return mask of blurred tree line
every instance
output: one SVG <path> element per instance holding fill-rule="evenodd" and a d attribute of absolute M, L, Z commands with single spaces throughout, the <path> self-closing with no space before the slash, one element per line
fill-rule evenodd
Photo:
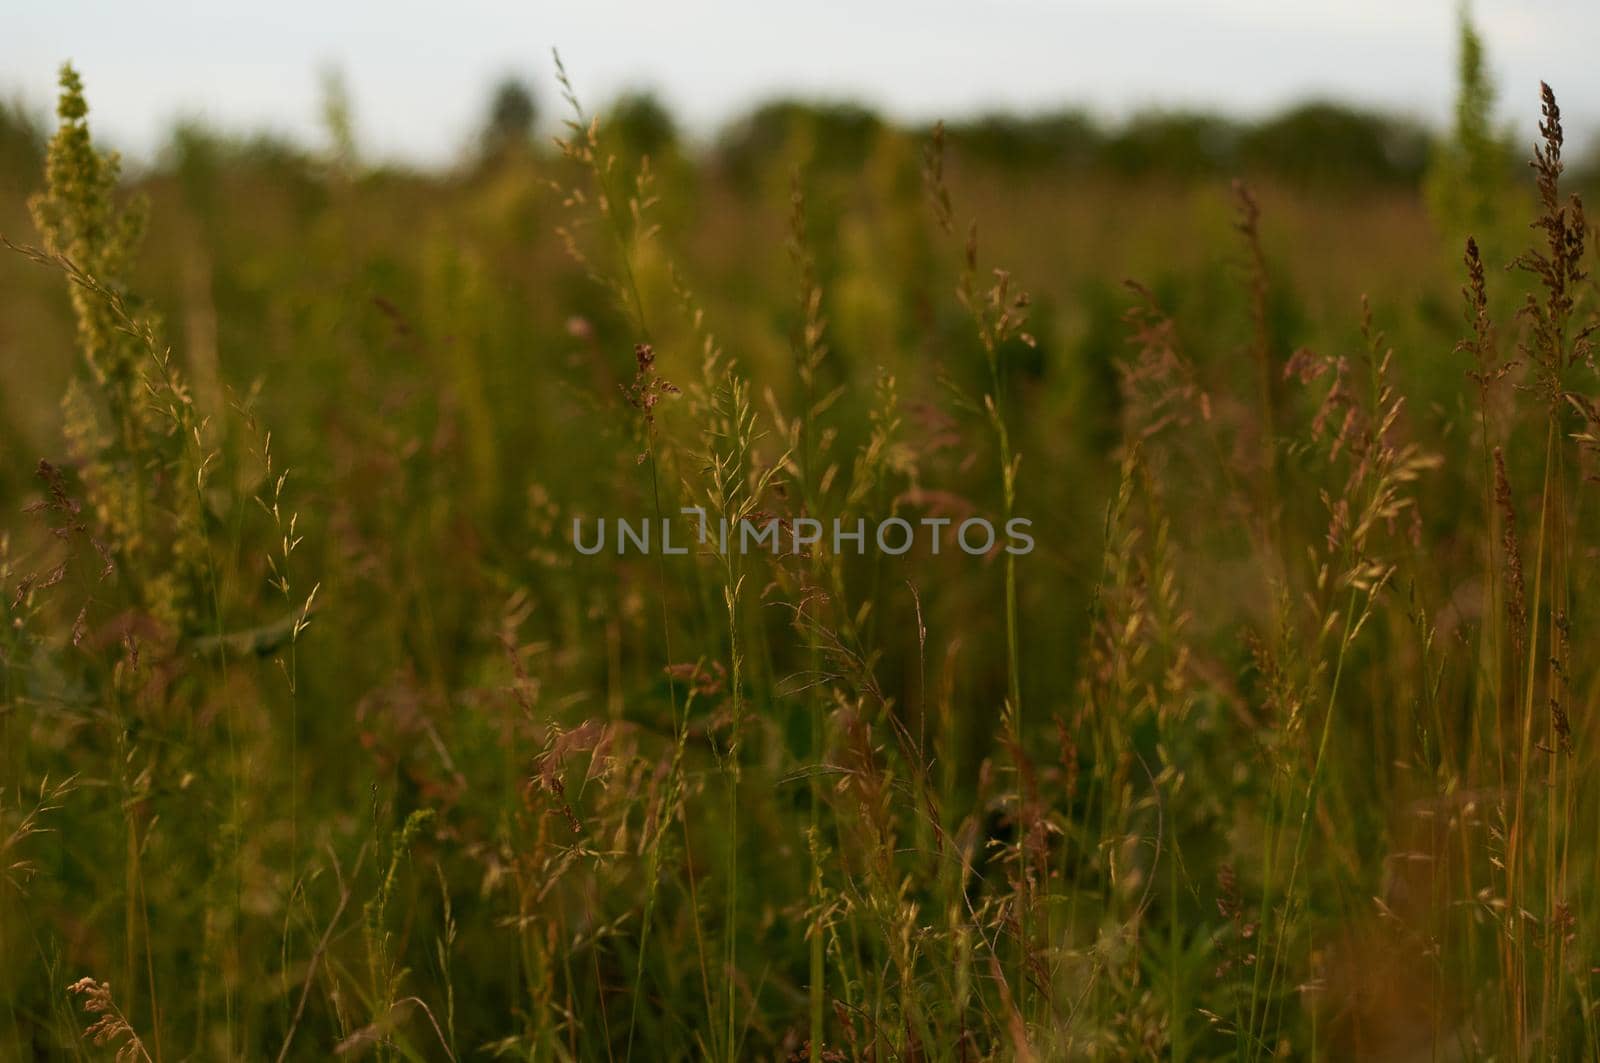
<path fill-rule="evenodd" d="M 1309 101 L 1254 122 L 1196 110 L 1153 110 L 1108 123 L 1079 108 L 1026 114 L 992 113 L 946 123 L 949 144 L 958 158 L 1003 170 L 1098 173 L 1116 177 L 1167 177 L 1182 180 L 1237 176 L 1271 179 L 1303 187 L 1325 188 L 1419 184 L 1461 140 L 1460 128 L 1435 132 L 1413 119 L 1326 101 Z M 785 146 L 807 142 L 807 163 L 824 171 L 859 167 L 886 133 L 925 137 L 929 129 L 901 126 L 862 104 L 782 99 L 766 102 L 725 125 L 705 145 L 688 143 L 666 104 L 649 92 L 629 92 L 602 111 L 609 146 L 621 160 L 647 155 L 654 161 L 695 157 L 719 167 L 739 184 L 753 181 L 759 164 L 782 154 Z M 555 126 L 536 93 L 522 80 L 507 77 L 493 88 L 481 126 L 462 160 L 474 168 L 547 152 L 546 126 Z M 0 167 L 19 176 L 38 172 L 45 136 L 44 118 L 15 103 L 0 105 Z M 206 134 L 208 153 L 228 155 L 233 163 L 266 162 L 275 170 L 296 157 L 309 162 L 309 152 L 264 136 L 232 137 Z M 179 127 L 165 162 L 193 150 L 202 131 L 190 125 Z M 1521 173 L 1513 151 L 1492 156 L 1511 179 Z M 1574 163 L 1582 179 L 1600 170 L 1600 159 L 1593 154 Z"/>
<path fill-rule="evenodd" d="M 1199 111 L 1142 112 L 1118 126 L 1107 126 L 1076 110 L 1031 117 L 995 115 L 950 126 L 952 144 L 977 158 L 1011 168 L 1041 167 L 1095 169 L 1121 176 L 1169 175 L 1184 178 L 1247 174 L 1273 177 L 1297 184 L 1415 183 L 1426 169 L 1432 145 L 1428 130 L 1413 121 L 1326 102 L 1308 102 L 1257 122 L 1245 122 Z"/>

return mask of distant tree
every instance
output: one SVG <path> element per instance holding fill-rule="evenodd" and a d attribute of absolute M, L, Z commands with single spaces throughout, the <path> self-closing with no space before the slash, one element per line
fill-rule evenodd
<path fill-rule="evenodd" d="M 196 119 L 183 119 L 176 123 L 160 153 L 160 164 L 176 178 L 190 207 L 204 214 L 223 205 L 221 198 L 225 193 L 223 178 L 227 175 L 244 175 L 294 189 L 299 193 L 309 193 L 317 168 L 316 161 L 298 145 L 267 132 L 232 135 L 208 126 Z"/>
<path fill-rule="evenodd" d="M 482 146 L 486 155 L 495 156 L 513 150 L 524 150 L 531 144 L 534 126 L 538 115 L 536 100 L 530 88 L 522 81 L 513 77 L 507 77 L 498 84 L 492 96 L 488 114 L 482 134 Z"/>
<path fill-rule="evenodd" d="M 1080 111 L 1061 111 L 1042 115 L 1022 117 L 1001 113 L 988 114 L 974 120 L 947 125 L 948 140 L 958 153 L 1005 168 L 1026 168 L 1063 166 L 1082 167 L 1094 161 L 1102 149 L 1104 135 L 1090 116 Z"/>
<path fill-rule="evenodd" d="M 46 138 L 41 121 L 17 101 L 0 103 L 0 175 L 19 188 L 30 187 L 43 163 Z"/>
<path fill-rule="evenodd" d="M 720 139 L 720 157 L 731 175 L 743 183 L 763 167 L 783 158 L 787 150 L 802 144 L 808 165 L 820 172 L 836 172 L 861 167 L 870 155 L 886 125 L 876 112 L 852 103 L 816 103 L 780 99 L 763 105 L 728 128 Z"/>
<path fill-rule="evenodd" d="M 1234 169 L 1239 130 L 1233 122 L 1215 115 L 1184 112 L 1149 112 L 1134 117 L 1106 143 L 1104 153 L 1105 162 L 1115 172 L 1133 175 L 1156 173 L 1188 178 L 1225 173 Z"/>
<path fill-rule="evenodd" d="M 1428 158 L 1428 136 L 1419 126 L 1396 118 L 1365 112 L 1330 102 L 1311 102 L 1292 108 L 1251 128 L 1240 141 L 1241 166 L 1302 184 L 1335 185 L 1394 182 L 1413 183 L 1420 178 Z"/>
<path fill-rule="evenodd" d="M 603 123 L 608 132 L 612 148 L 625 158 L 651 157 L 655 161 L 674 148 L 678 139 L 678 129 L 669 111 L 653 94 L 646 92 L 629 92 L 618 98 L 611 107 Z"/>

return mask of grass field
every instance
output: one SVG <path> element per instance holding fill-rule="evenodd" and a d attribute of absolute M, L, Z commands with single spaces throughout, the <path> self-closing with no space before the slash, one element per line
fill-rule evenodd
<path fill-rule="evenodd" d="M 17 1059 L 1037 1060 L 1158 1058 L 1501 1059 L 1600 1057 L 1600 814 L 1595 585 L 1600 428 L 1591 250 L 1554 94 L 1514 98 L 1516 148 L 1489 129 L 1487 92 L 1469 33 L 1457 127 L 1431 144 L 1424 180 L 1285 171 L 1240 148 L 1241 173 L 1001 159 L 969 127 L 917 132 L 803 109 L 719 147 L 687 145 L 638 100 L 591 117 L 561 76 L 569 122 L 558 146 L 505 136 L 447 173 L 366 166 L 333 108 L 327 151 L 182 129 L 158 164 L 128 176 L 95 144 L 84 86 L 66 69 L 51 135 L 10 114 L 0 126 L 0 514 L 0 1058 Z M 843 549 L 580 552 L 574 522 L 647 521 L 692 544 L 695 506 L 730 525 L 902 519 L 923 530 L 909 552 Z M 960 549 L 959 526 L 1031 520 L 1032 552 Z"/>

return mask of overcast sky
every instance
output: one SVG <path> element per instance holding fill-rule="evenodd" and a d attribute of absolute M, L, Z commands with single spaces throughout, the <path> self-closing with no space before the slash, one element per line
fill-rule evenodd
<path fill-rule="evenodd" d="M 0 93 L 46 108 L 59 62 L 71 57 L 86 79 L 98 132 L 137 156 L 149 155 L 180 117 L 197 117 L 231 130 L 270 129 L 310 142 L 319 137 L 319 73 L 336 66 L 350 88 L 361 147 L 372 155 L 428 163 L 446 161 L 470 138 L 494 81 L 508 73 L 529 79 L 549 115 L 557 106 L 549 49 L 556 45 L 591 109 L 625 88 L 652 88 L 699 134 L 761 99 L 779 94 L 855 98 L 904 118 L 958 117 L 983 110 L 1082 105 L 1109 117 L 1150 106 L 1214 108 L 1251 116 L 1312 95 L 1375 105 L 1438 123 L 1447 122 L 1453 87 L 1456 0 L 812 0 L 779 4 L 768 0 L 570 0 L 564 2 L 277 0 L 249 4 L 56 0 L 10 0 L 0 18 Z M 1531 132 L 1540 77 L 1553 83 L 1573 130 L 1600 130 L 1600 0 L 1477 0 L 1475 11 L 1501 91 L 1500 112 Z"/>

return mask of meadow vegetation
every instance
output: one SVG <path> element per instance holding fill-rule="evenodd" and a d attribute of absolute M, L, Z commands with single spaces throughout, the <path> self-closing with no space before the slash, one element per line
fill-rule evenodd
<path fill-rule="evenodd" d="M 855 108 L 771 105 L 710 145 L 690 146 L 648 96 L 627 97 L 591 116 L 556 63 L 564 126 L 554 147 L 530 136 L 536 97 L 507 85 L 469 159 L 439 174 L 365 164 L 349 106 L 330 83 L 327 151 L 182 127 L 158 163 L 131 177 L 95 140 L 79 74 L 64 67 L 54 131 L 0 114 L 0 373 L 0 1056 L 10 1059 L 566 1059 L 1591 1058 L 1600 1053 L 1600 793 L 1582 782 L 1597 766 L 1596 570 L 1600 436 L 1591 233 L 1576 195 L 1555 93 L 1514 94 L 1515 135 L 1493 127 L 1480 43 L 1466 30 L 1455 127 L 1443 136 L 1325 106 L 1255 124 L 1151 115 L 1111 132 L 1073 114 L 906 131 Z M 692 542 L 688 505 L 725 519 L 1031 518 L 1034 552 L 914 551 L 579 555 L 574 518 L 672 519 Z"/>

